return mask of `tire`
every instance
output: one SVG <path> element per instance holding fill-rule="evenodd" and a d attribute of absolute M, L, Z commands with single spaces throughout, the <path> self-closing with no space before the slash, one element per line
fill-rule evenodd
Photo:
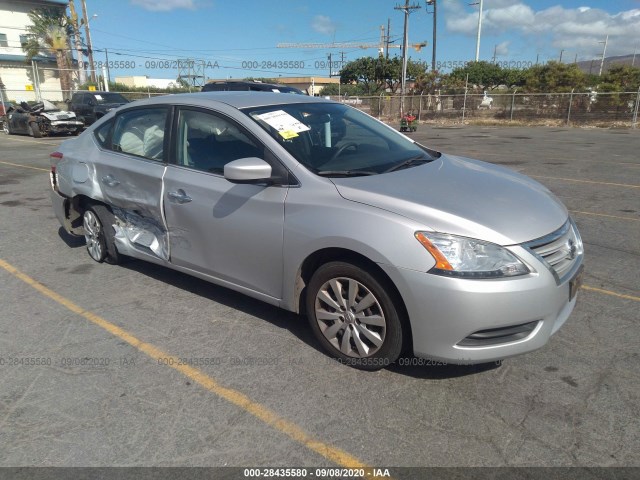
<path fill-rule="evenodd" d="M 117 264 L 122 262 L 122 256 L 118 252 L 114 240 L 115 233 L 112 226 L 115 221 L 112 213 L 103 205 L 92 205 L 86 209 L 83 215 L 83 224 L 87 246 L 87 251 L 93 260 L 100 263 L 105 262 L 111 264 Z"/>
<path fill-rule="evenodd" d="M 362 370 L 378 370 L 395 362 L 402 352 L 403 340 L 403 328 L 400 313 L 387 282 L 381 281 L 369 272 L 358 266 L 348 263 L 335 261 L 321 266 L 314 274 L 307 288 L 306 304 L 308 319 L 315 335 L 325 350 L 340 362 Z"/>
<path fill-rule="evenodd" d="M 72 132 L 73 137 L 74 136 L 78 136 L 81 133 L 82 129 L 77 129 Z"/>
<path fill-rule="evenodd" d="M 38 125 L 37 122 L 32 122 L 30 123 L 29 124 L 29 132 L 32 137 L 37 138 L 41 138 L 42 134 Z"/>
<path fill-rule="evenodd" d="M 10 134 L 9 125 L 8 119 L 5 117 L 2 121 L 2 129 L 5 134 L 8 135 Z"/>

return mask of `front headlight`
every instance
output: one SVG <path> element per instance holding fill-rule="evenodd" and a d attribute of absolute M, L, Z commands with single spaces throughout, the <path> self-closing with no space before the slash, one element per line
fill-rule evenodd
<path fill-rule="evenodd" d="M 415 237 L 429 252 L 435 259 L 436 265 L 428 272 L 436 274 L 454 277 L 476 279 L 510 277 L 531 273 L 525 264 L 507 249 L 498 245 L 475 239 L 440 233 L 424 232 L 416 232 Z"/>

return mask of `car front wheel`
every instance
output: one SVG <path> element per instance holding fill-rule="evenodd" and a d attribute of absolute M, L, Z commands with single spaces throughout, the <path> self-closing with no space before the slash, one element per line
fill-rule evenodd
<path fill-rule="evenodd" d="M 390 293 L 388 286 L 366 270 L 358 266 L 343 262 L 330 262 L 319 268 L 312 277 L 307 290 L 307 312 L 312 330 L 326 351 L 340 362 L 364 370 L 378 370 L 396 361 L 402 351 L 403 331 L 399 310 Z"/>

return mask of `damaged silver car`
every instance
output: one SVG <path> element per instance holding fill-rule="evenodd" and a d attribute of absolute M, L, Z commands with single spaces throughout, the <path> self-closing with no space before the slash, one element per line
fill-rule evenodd
<path fill-rule="evenodd" d="M 442 154 L 419 144 L 353 107 L 313 97 L 245 92 L 219 92 L 165 96 L 130 104 L 106 115 L 76 139 L 65 141 L 51 157 L 52 202 L 58 219 L 69 233 L 86 237 L 88 254 L 97 262 L 118 263 L 124 255 L 153 262 L 238 291 L 284 309 L 305 314 L 320 344 L 336 359 L 362 369 L 378 369 L 396 361 L 403 352 L 448 363 L 486 363 L 538 349 L 563 325 L 573 310 L 582 276 L 583 247 L 580 235 L 565 207 L 542 185 L 511 170 L 474 160 Z"/>

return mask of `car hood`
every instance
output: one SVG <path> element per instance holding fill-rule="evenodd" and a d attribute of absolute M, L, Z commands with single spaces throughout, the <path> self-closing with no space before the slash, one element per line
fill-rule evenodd
<path fill-rule="evenodd" d="M 370 176 L 331 179 L 343 198 L 393 212 L 411 219 L 434 231 L 475 238 L 503 245 L 514 245 L 535 239 L 559 229 L 567 220 L 568 212 L 562 203 L 545 187 L 531 179 L 506 168 L 475 160 L 443 154 L 440 158 L 427 164 L 386 174 Z"/>

